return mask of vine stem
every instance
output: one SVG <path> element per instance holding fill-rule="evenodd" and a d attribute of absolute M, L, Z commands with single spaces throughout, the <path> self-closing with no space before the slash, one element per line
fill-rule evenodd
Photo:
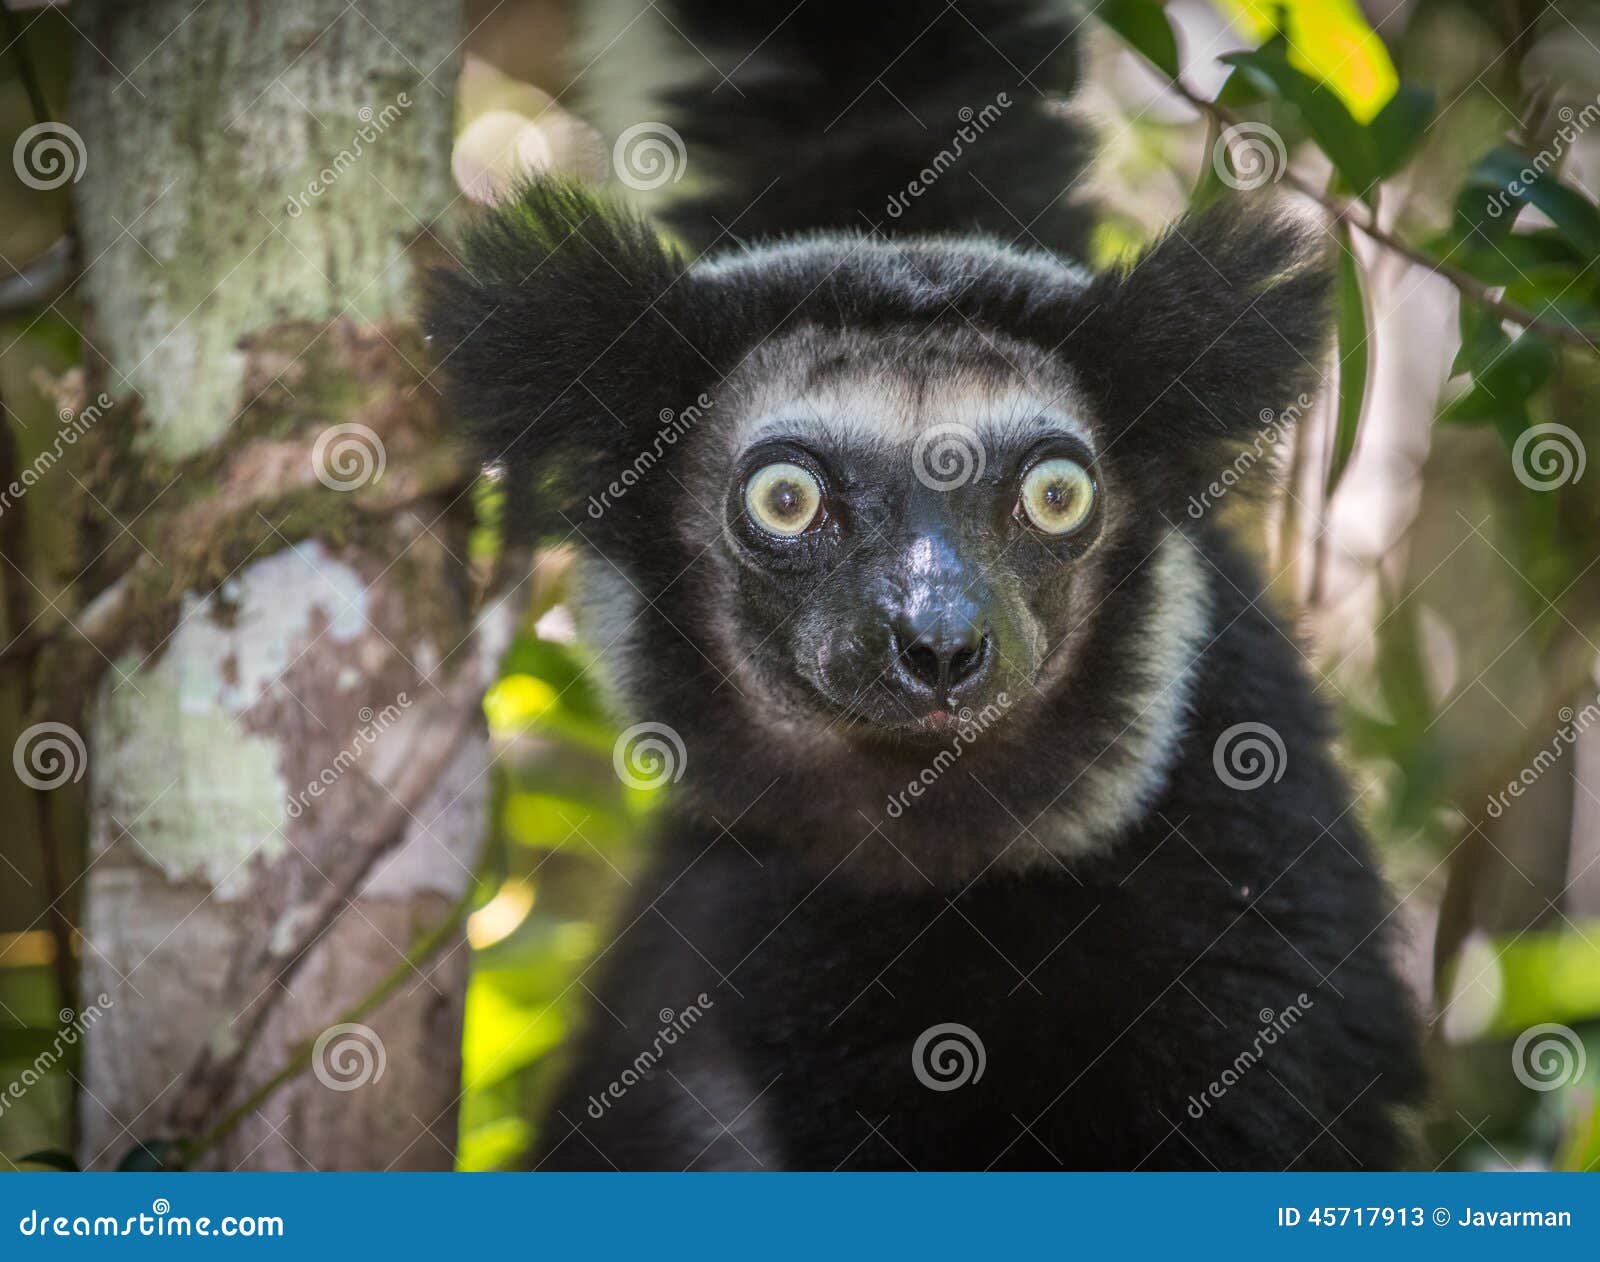
<path fill-rule="evenodd" d="M 1318 205 L 1336 222 L 1348 223 L 1382 247 L 1440 276 L 1465 296 L 1510 322 L 1556 341 L 1600 356 L 1600 346 L 1582 329 L 1550 321 L 1501 294 L 1457 266 L 1429 254 L 1381 227 L 1371 212 L 1356 201 L 1324 192 L 1294 173 L 1285 164 L 1282 181 Z M 1168 79 L 1173 89 L 1212 122 L 1223 127 L 1236 126 L 1239 120 L 1230 111 L 1193 91 L 1179 79 Z"/>

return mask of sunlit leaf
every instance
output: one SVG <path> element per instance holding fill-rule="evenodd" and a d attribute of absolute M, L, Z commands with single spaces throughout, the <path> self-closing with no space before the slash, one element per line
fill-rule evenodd
<path fill-rule="evenodd" d="M 1528 932 L 1492 945 L 1499 972 L 1499 1005 L 1488 1033 L 1498 1035 L 1519 1033 L 1533 1025 L 1549 1022 L 1571 1024 L 1600 1017 L 1600 922 L 1592 921 L 1571 931 Z"/>
<path fill-rule="evenodd" d="M 540 849 L 569 849 L 594 854 L 594 846 L 602 852 L 614 848 L 619 838 L 629 833 L 632 826 L 605 805 L 555 793 L 515 792 L 508 796 L 503 815 L 503 825 L 508 835 L 519 844 Z"/>
<path fill-rule="evenodd" d="M 525 1006 L 511 1002 L 502 991 L 475 978 L 467 994 L 463 1042 L 463 1082 L 477 1088 L 485 1087 L 539 1059 L 561 1043 L 568 1026 L 564 1015 L 554 1002 L 539 1007 Z"/>
<path fill-rule="evenodd" d="M 1221 9 L 1239 22 L 1250 36 L 1260 41 L 1276 34 L 1286 37 L 1293 67 L 1332 90 L 1358 124 L 1373 120 L 1397 92 L 1398 74 L 1383 42 L 1366 21 L 1356 0 L 1217 0 Z"/>
<path fill-rule="evenodd" d="M 505 674 L 526 674 L 546 682 L 559 694 L 561 711 L 596 720 L 604 715 L 604 707 L 587 664 L 579 653 L 569 646 L 529 635 L 518 635 L 508 650 L 501 668 Z"/>
<path fill-rule="evenodd" d="M 1089 250 L 1091 265 L 1098 270 L 1108 270 L 1134 260 L 1148 242 L 1147 236 L 1132 220 L 1108 213 L 1099 220 L 1091 235 Z"/>
<path fill-rule="evenodd" d="M 529 1148 L 532 1138 L 532 1128 L 525 1120 L 515 1117 L 503 1117 L 463 1133 L 459 1144 L 456 1168 L 460 1171 L 475 1172 L 508 1170 Z"/>
<path fill-rule="evenodd" d="M 1229 54 L 1219 59 L 1237 68 L 1264 89 L 1295 106 L 1312 135 L 1339 172 L 1345 183 L 1359 194 L 1366 194 L 1382 175 L 1376 143 L 1371 133 L 1355 120 L 1334 91 L 1296 68 L 1281 41 L 1251 51 Z"/>
<path fill-rule="evenodd" d="M 483 707 L 492 733 L 499 736 L 515 735 L 525 731 L 554 708 L 559 700 L 557 690 L 547 681 L 525 673 L 506 674 L 489 688 L 484 698 Z"/>
<path fill-rule="evenodd" d="M 1592 1172 L 1600 1167 L 1600 1092 L 1575 1092 L 1578 1107 L 1573 1112 L 1570 1129 L 1551 1166 L 1552 1170 L 1571 1172 Z"/>

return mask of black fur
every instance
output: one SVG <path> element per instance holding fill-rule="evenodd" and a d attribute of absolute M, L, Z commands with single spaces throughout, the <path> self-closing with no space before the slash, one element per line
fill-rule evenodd
<path fill-rule="evenodd" d="M 960 0 L 884 71 L 929 16 L 881 24 L 873 7 L 811 0 L 779 27 L 789 3 L 667 7 L 686 35 L 717 50 L 765 45 L 737 76 L 749 99 L 681 93 L 675 123 L 720 181 L 677 219 L 707 243 L 777 174 L 790 192 L 737 230 L 846 229 L 752 249 L 742 242 L 687 267 L 638 217 L 570 185 L 538 182 L 465 241 L 466 272 L 437 279 L 429 314 L 458 412 L 506 471 L 513 500 L 542 536 L 580 543 L 592 577 L 630 602 L 606 638 L 627 717 L 671 726 L 688 751 L 652 872 L 589 982 L 601 1002 L 542 1136 L 541 1167 L 1390 1167 L 1403 1155 L 1395 1109 L 1417 1098 L 1420 1076 L 1410 1013 L 1387 957 L 1388 905 L 1291 636 L 1253 600 L 1265 585 L 1240 548 L 1208 517 L 1192 521 L 1184 506 L 1247 437 L 1316 382 L 1325 349 L 1328 279 L 1316 232 L 1273 208 L 1230 203 L 1180 223 L 1130 270 L 1089 278 L 1001 223 L 970 196 L 973 171 L 1009 205 L 1041 208 L 1052 247 L 1075 249 L 1083 221 L 1057 199 L 1082 142 L 1010 69 L 1071 83 L 1069 25 L 1034 6 Z M 894 441 L 824 440 L 840 514 L 777 559 L 738 543 L 739 431 L 759 383 L 802 361 L 807 381 L 914 379 L 927 397 L 947 378 L 1062 384 L 1049 404 L 1091 429 L 1101 514 L 1078 541 L 1042 541 L 1008 514 L 1021 454 L 999 442 L 987 474 L 952 494 L 920 490 Z M 949 729 L 918 717 L 897 723 L 888 697 L 860 723 L 875 679 L 843 703 L 806 683 L 804 666 L 823 650 L 874 661 L 880 593 L 906 590 L 908 548 L 935 538 L 977 570 L 995 619 L 1035 628 L 1049 652 L 1029 656 L 1021 634 L 972 704 L 1014 691 L 1005 712 L 910 802 L 894 800 L 949 745 Z M 949 235 L 882 239 L 856 223 L 927 150 L 924 131 L 870 96 L 822 136 L 816 120 L 877 74 L 912 107 L 1016 88 L 1018 105 L 913 204 Z M 984 1076 L 947 1093 L 926 1087 L 911 1064 L 919 1035 L 951 1021 L 970 1027 L 985 1048 Z M 1241 791 L 1219 778 L 1213 749 L 1237 723 L 1268 724 L 1285 746 L 1281 778 Z M 1052 176 L 995 149 L 1010 118 Z M 666 447 L 652 438 L 703 395 L 711 404 Z M 647 448 L 659 456 L 619 495 L 607 492 Z M 659 1037 L 663 1008 L 698 1020 Z M 969 18 L 1006 54 L 992 61 Z"/>
<path fill-rule="evenodd" d="M 872 227 L 889 234 L 952 230 L 993 233 L 1080 258 L 1093 217 L 1073 192 L 1090 150 L 1083 126 L 1060 111 L 1059 101 L 1076 86 L 1077 69 L 1071 30 L 1079 19 L 1063 20 L 1059 7 L 1036 0 L 964 0 L 959 6 L 894 0 L 850 5 L 678 0 L 667 8 L 674 21 L 729 79 L 682 91 L 671 101 L 697 177 L 710 180 L 713 190 L 680 206 L 668 219 L 698 247 L 822 228 L 858 232 Z M 945 172 L 924 192 L 890 211 L 891 200 L 929 170 Z M 982 134 L 969 145 L 958 140 L 963 127 Z"/>

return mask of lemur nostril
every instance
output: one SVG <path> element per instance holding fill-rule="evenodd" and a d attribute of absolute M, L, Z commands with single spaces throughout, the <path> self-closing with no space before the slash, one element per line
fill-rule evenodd
<path fill-rule="evenodd" d="M 913 675 L 918 679 L 932 687 L 937 687 L 941 684 L 942 665 L 939 655 L 931 648 L 921 643 L 915 643 L 901 650 L 901 655 Z"/>
<path fill-rule="evenodd" d="M 893 648 L 910 678 L 941 693 L 974 676 L 983 665 L 987 654 L 988 636 L 972 626 L 954 629 L 939 625 L 931 629 L 922 629 L 898 623 L 893 632 Z"/>
<path fill-rule="evenodd" d="M 972 646 L 959 648 L 950 660 L 948 678 L 951 685 L 959 683 L 972 676 L 982 665 L 987 652 L 988 636 L 982 636 Z"/>

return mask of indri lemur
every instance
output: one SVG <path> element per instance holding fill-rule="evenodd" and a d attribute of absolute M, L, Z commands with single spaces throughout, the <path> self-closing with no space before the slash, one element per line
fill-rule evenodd
<path fill-rule="evenodd" d="M 1329 274 L 1321 229 L 1274 204 L 1234 199 L 1178 223 L 1132 265 L 1092 274 L 1081 265 L 1094 217 L 1073 197 L 1088 145 L 1059 98 L 1074 85 L 1074 16 L 1045 3 L 674 0 L 667 29 L 728 72 L 674 87 L 650 114 L 681 134 L 689 168 L 666 222 L 689 253 L 616 199 L 552 179 L 536 181 L 465 234 L 462 268 L 436 277 L 427 316 L 459 416 L 500 471 L 514 521 L 578 550 L 583 629 L 625 721 L 669 727 L 684 746 L 651 870 L 585 983 L 597 1002 L 534 1159 L 547 1168 L 1385 1168 L 1403 1158 L 1398 1116 L 1421 1082 L 1406 996 L 1386 956 L 1390 907 L 1291 634 L 1258 600 L 1266 584 L 1245 548 L 1190 502 L 1272 418 L 1318 384 L 1327 362 Z"/>

